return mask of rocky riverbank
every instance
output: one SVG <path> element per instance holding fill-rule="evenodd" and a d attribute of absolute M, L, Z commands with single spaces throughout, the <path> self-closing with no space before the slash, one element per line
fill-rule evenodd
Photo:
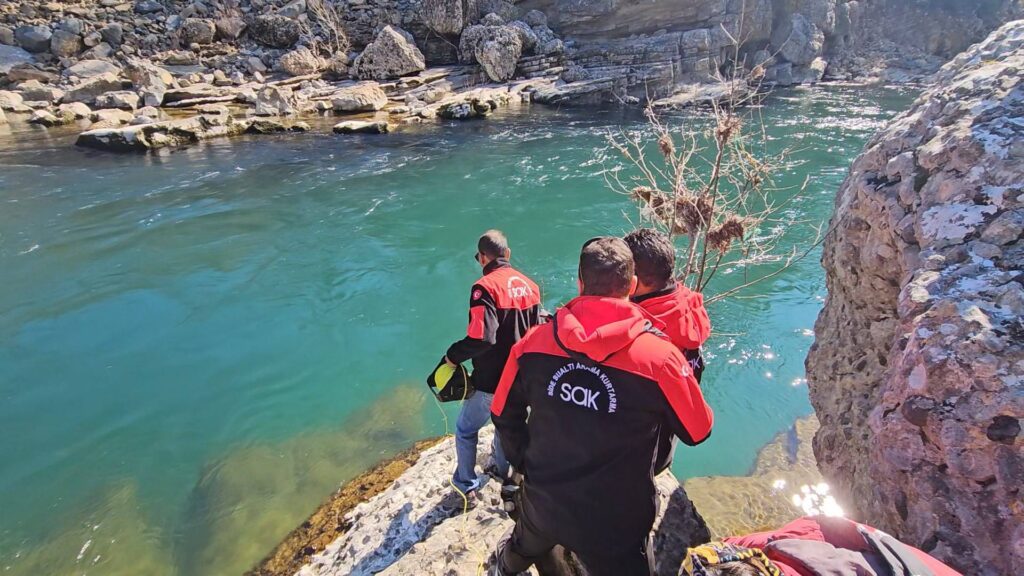
<path fill-rule="evenodd" d="M 815 455 L 824 475 L 860 517 L 933 554 L 969 575 L 1024 574 L 1024 438 L 1021 434 L 1024 406 L 1024 87 L 1024 20 L 1007 25 L 945 66 L 936 78 L 936 85 L 867 145 L 837 196 L 833 230 L 825 242 L 823 259 L 829 294 L 816 326 L 817 339 L 807 361 L 810 395 L 822 427 L 815 440 Z"/>
<path fill-rule="evenodd" d="M 508 103 L 535 102 L 552 105 L 610 103 L 641 104 L 655 99 L 670 107 L 702 104 L 722 97 L 731 91 L 705 87 L 747 71 L 759 85 L 787 85 L 832 79 L 895 82 L 918 81 L 947 59 L 1022 9 L 1011 0 L 987 0 L 969 8 L 932 0 L 909 7 L 893 0 L 679 0 L 652 4 L 547 0 L 328 0 L 73 0 L 45 2 L 7 2 L 0 6 L 0 122 L 29 122 L 41 127 L 72 126 L 84 131 L 78 144 L 110 150 L 149 150 L 242 133 L 307 129 L 301 118 L 317 115 L 340 115 L 337 133 L 386 132 L 400 125 L 440 119 L 479 118 Z"/>

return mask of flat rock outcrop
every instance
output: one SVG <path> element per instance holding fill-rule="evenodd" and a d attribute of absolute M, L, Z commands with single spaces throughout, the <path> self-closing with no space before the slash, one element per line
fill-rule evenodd
<path fill-rule="evenodd" d="M 454 468 L 454 438 L 448 438 L 423 451 L 414 464 L 402 473 L 389 487 L 347 513 L 342 521 L 349 527 L 346 533 L 330 544 L 297 572 L 297 576 L 367 576 L 371 574 L 390 576 L 417 574 L 476 575 L 491 564 L 494 545 L 514 524 L 503 510 L 497 482 L 489 482 L 482 488 L 480 503 L 465 515 L 457 514 L 442 505 L 443 498 L 451 489 L 446 482 Z M 668 473 L 658 476 L 657 483 L 661 511 L 655 525 L 655 546 L 658 574 L 675 576 L 686 547 L 705 541 L 710 537 L 706 526 L 673 476 Z M 488 427 L 481 432 L 479 462 L 487 462 L 493 429 Z"/>
<path fill-rule="evenodd" d="M 1024 574 L 1024 436 L 1020 435 L 1024 411 L 1024 153 L 1024 20 L 1008 24 L 946 65 L 936 77 L 936 85 L 870 141 L 839 192 L 823 258 L 829 294 L 816 325 L 817 340 L 807 359 L 810 396 L 822 425 L 815 439 L 815 453 L 823 474 L 859 518 L 888 531 L 971 575 Z"/>

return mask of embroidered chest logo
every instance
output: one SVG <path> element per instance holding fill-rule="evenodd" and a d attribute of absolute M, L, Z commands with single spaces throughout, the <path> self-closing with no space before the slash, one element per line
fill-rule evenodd
<path fill-rule="evenodd" d="M 508 296 L 514 300 L 527 297 L 532 296 L 533 290 L 525 280 L 518 276 L 510 276 L 507 281 L 507 288 Z"/>
<path fill-rule="evenodd" d="M 578 362 L 570 362 L 557 370 L 552 376 L 547 388 L 547 393 L 549 397 L 557 398 L 561 401 L 594 411 L 612 413 L 617 411 L 617 395 L 611 380 L 600 368 L 588 366 Z"/>

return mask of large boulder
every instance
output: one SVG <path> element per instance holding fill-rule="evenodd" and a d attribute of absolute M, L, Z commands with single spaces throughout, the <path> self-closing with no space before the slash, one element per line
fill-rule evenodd
<path fill-rule="evenodd" d="M 21 48 L 13 46 L 0 45 L 0 75 L 7 74 L 15 67 L 24 64 L 30 64 L 35 61 L 32 54 Z"/>
<path fill-rule="evenodd" d="M 935 78 L 935 86 L 871 140 L 853 166 L 836 199 L 836 210 L 822 257 L 829 294 L 816 324 L 816 341 L 806 360 L 810 397 L 822 425 L 813 445 L 821 471 L 857 517 L 921 548 L 964 573 L 981 576 L 1024 574 L 1024 435 L 1020 432 L 1024 415 L 1024 197 L 1024 76 L 1024 20 L 1006 25 L 944 67 Z"/>
<path fill-rule="evenodd" d="M 514 76 L 518 60 L 522 54 L 523 46 L 520 34 L 515 27 L 504 26 L 495 26 L 488 29 L 486 34 L 477 44 L 474 50 L 474 56 L 490 79 L 497 82 L 502 82 L 510 79 Z"/>
<path fill-rule="evenodd" d="M 126 70 L 134 88 L 140 94 L 143 106 L 160 106 L 163 102 L 166 93 L 174 84 L 173 76 L 166 70 L 145 61 L 140 60 L 131 62 Z"/>
<path fill-rule="evenodd" d="M 824 34 L 820 29 L 801 14 L 794 14 L 774 31 L 771 38 L 771 44 L 778 52 L 781 57 L 795 65 L 808 65 L 821 55 L 824 44 Z"/>
<path fill-rule="evenodd" d="M 463 0 L 423 0 L 420 10 L 421 17 L 428 28 L 441 35 L 458 35 L 463 29 L 465 23 L 464 19 Z"/>
<path fill-rule="evenodd" d="M 47 102 L 51 103 L 58 102 L 63 98 L 64 92 L 56 87 L 45 84 L 37 80 L 28 80 L 18 85 L 18 91 L 26 101 L 41 102 Z"/>
<path fill-rule="evenodd" d="M 64 97 L 64 102 L 82 102 L 90 105 L 97 97 L 107 92 L 121 90 L 123 84 L 119 77 L 112 73 L 105 73 L 82 81 L 68 89 Z"/>
<path fill-rule="evenodd" d="M 316 73 L 322 71 L 326 65 L 325 61 L 312 52 L 308 47 L 300 47 L 281 56 L 279 63 L 280 68 L 285 72 L 292 76 L 302 76 Z"/>
<path fill-rule="evenodd" d="M 186 18 L 181 28 L 182 39 L 188 44 L 193 44 L 204 45 L 213 43 L 216 37 L 217 29 L 214 21 L 208 19 L 198 18 Z"/>
<path fill-rule="evenodd" d="M 114 91 L 102 94 L 96 97 L 94 101 L 95 105 L 100 108 L 126 110 L 134 110 L 139 107 L 140 99 L 137 93 L 130 91 Z"/>
<path fill-rule="evenodd" d="M 301 31 L 299 23 L 293 19 L 278 15 L 264 15 L 255 18 L 248 26 L 248 34 L 258 43 L 274 48 L 290 48 L 298 41 Z"/>
<path fill-rule="evenodd" d="M 230 42 L 237 40 L 246 29 L 246 23 L 242 18 L 234 17 L 223 17 L 215 21 L 216 33 L 217 39 Z"/>
<path fill-rule="evenodd" d="M 50 42 L 52 37 L 52 33 L 49 27 L 43 26 L 24 25 L 15 29 L 15 39 L 19 46 L 30 52 L 37 53 L 46 52 L 50 50 Z"/>
<path fill-rule="evenodd" d="M 426 67 L 423 55 L 416 46 L 411 35 L 403 30 L 387 25 L 353 62 L 353 69 L 356 76 L 361 79 L 382 80 L 390 79 L 424 70 Z"/>
<path fill-rule="evenodd" d="M 86 79 L 108 73 L 116 74 L 120 74 L 121 70 L 117 65 L 105 60 L 91 59 L 82 60 L 71 66 L 65 70 L 65 75 L 69 77 L 75 77 L 81 79 Z"/>
<path fill-rule="evenodd" d="M 292 91 L 287 88 L 275 86 L 265 86 L 257 95 L 255 114 L 259 116 L 270 116 L 289 115 L 295 113 L 295 100 Z"/>
<path fill-rule="evenodd" d="M 22 95 L 16 92 L 0 90 L 0 110 L 15 111 L 21 111 L 24 107 L 24 99 Z"/>
<path fill-rule="evenodd" d="M 347 113 L 377 111 L 382 109 L 388 104 L 388 97 L 376 82 L 364 82 L 342 89 L 335 93 L 332 99 L 332 105 L 335 112 Z"/>
<path fill-rule="evenodd" d="M 60 29 L 53 32 L 50 42 L 50 50 L 53 55 L 59 58 L 66 58 L 78 55 L 84 50 L 85 46 L 82 37 L 77 34 Z"/>

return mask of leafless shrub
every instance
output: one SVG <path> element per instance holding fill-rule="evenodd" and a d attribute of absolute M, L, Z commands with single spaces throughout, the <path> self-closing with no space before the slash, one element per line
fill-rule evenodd
<path fill-rule="evenodd" d="M 775 277 L 809 254 L 822 241 L 822 229 L 808 242 L 783 250 L 780 241 L 786 231 L 804 223 L 788 205 L 804 193 L 807 182 L 795 190 L 784 190 L 776 185 L 776 178 L 785 168 L 792 150 L 770 151 L 764 121 L 756 104 L 765 96 L 761 86 L 766 71 L 759 65 L 748 68 L 740 56 L 742 42 L 736 40 L 734 58 L 724 68 L 731 69 L 727 76 L 717 73 L 715 79 L 727 89 L 724 97 L 712 103 L 707 118 L 672 128 L 650 103 L 646 109 L 647 127 L 641 131 L 610 133 L 607 140 L 625 162 L 605 171 L 609 187 L 630 197 L 640 209 L 640 224 L 652 225 L 670 236 L 678 247 L 677 280 L 703 293 L 716 273 L 725 269 L 743 271 L 743 280 L 738 285 L 718 293 L 704 295 L 709 303 L 731 296 L 759 282 Z"/>
<path fill-rule="evenodd" d="M 317 53 L 331 56 L 338 53 L 347 53 L 351 47 L 339 9 L 333 0 L 307 0 L 307 19 L 301 23 L 303 35 L 308 39 L 310 49 Z"/>

